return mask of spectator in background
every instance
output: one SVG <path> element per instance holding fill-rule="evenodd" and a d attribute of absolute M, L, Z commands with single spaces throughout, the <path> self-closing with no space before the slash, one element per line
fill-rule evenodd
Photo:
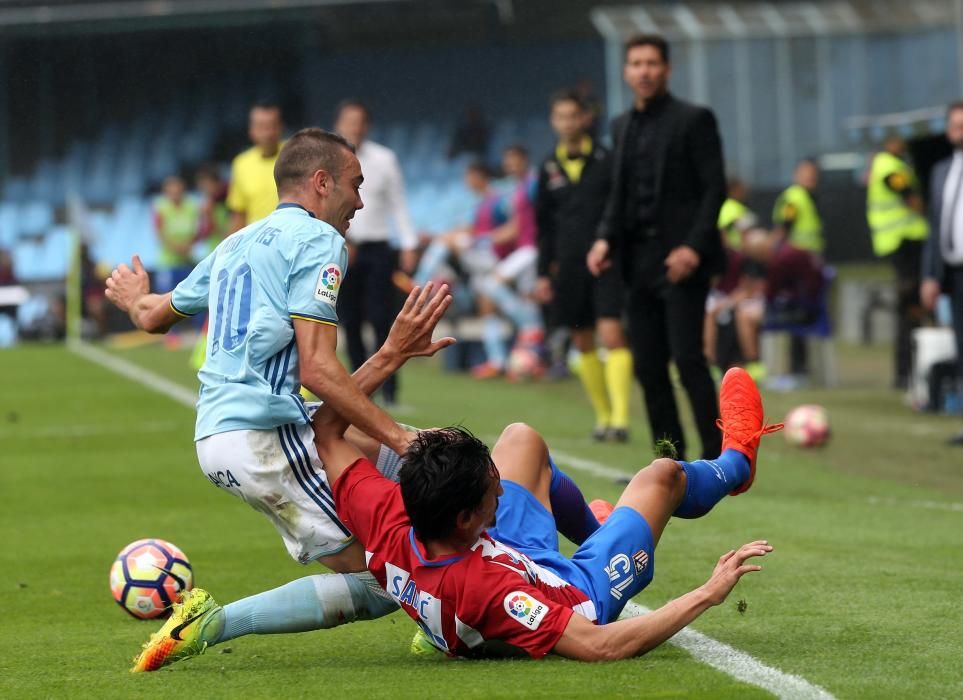
<path fill-rule="evenodd" d="M 440 235 L 433 239 L 424 252 L 412 278 L 402 272 L 394 276 L 397 287 L 407 294 L 417 285 L 422 286 L 438 277 L 445 265 L 452 263 L 466 273 L 490 271 L 496 262 L 491 247 L 490 233 L 507 219 L 501 193 L 493 186 L 491 169 L 480 160 L 467 165 L 464 176 L 465 187 L 479 198 L 470 228 L 457 229 Z"/>
<path fill-rule="evenodd" d="M 478 296 L 479 313 L 484 322 L 483 337 L 486 361 L 472 370 L 473 377 L 485 379 L 501 375 L 507 367 L 509 354 L 503 339 L 502 326 L 499 313 L 512 321 L 517 331 L 515 349 L 541 357 L 544 341 L 544 328 L 539 309 L 532 299 L 536 280 L 537 249 L 536 244 L 537 231 L 534 203 L 538 180 L 530 169 L 527 150 L 519 144 L 513 144 L 504 149 L 502 163 L 510 188 L 506 198 L 508 220 L 490 231 L 491 249 L 496 260 L 490 271 L 474 271 L 471 286 Z M 540 363 L 527 371 L 538 376 L 542 370 Z"/>
<path fill-rule="evenodd" d="M 874 254 L 890 259 L 896 274 L 897 322 L 894 350 L 894 383 L 897 388 L 907 388 L 911 371 L 912 333 L 924 316 L 919 297 L 923 242 L 928 236 L 929 226 L 924 214 L 924 206 L 915 172 L 906 160 L 907 148 L 905 140 L 898 136 L 892 135 L 885 140 L 882 150 L 873 157 L 867 185 L 867 218 L 872 234 Z"/>
<path fill-rule="evenodd" d="M 345 100 L 337 109 L 334 130 L 356 147 L 364 178 L 362 193 L 364 208 L 357 211 L 346 236 L 349 246 L 349 262 L 339 299 L 339 318 L 345 331 L 351 363 L 356 371 L 386 339 L 395 316 L 394 291 L 392 276 L 399 266 L 406 273 L 413 272 L 416 264 L 418 239 L 407 207 L 403 174 L 394 151 L 367 139 L 370 123 L 370 113 L 364 104 L 356 100 Z M 397 402 L 397 373 L 383 383 L 382 395 L 386 406 L 391 407 Z M 363 324 L 371 323 L 374 333 L 374 347 L 367 348 L 362 334 Z M 392 223 L 397 230 L 400 253 L 392 246 Z"/>
<path fill-rule="evenodd" d="M 91 256 L 90 248 L 86 243 L 82 243 L 80 249 L 80 267 L 82 298 L 82 315 L 86 318 L 90 318 L 95 322 L 97 334 L 100 338 L 106 336 L 108 330 L 107 309 L 105 294 L 105 282 L 111 271 L 109 267 L 104 265 L 98 265 Z"/>
<path fill-rule="evenodd" d="M 776 231 L 796 247 L 821 256 L 825 247 L 823 225 L 815 196 L 820 174 L 816 162 L 811 159 L 803 159 L 797 165 L 794 172 L 793 184 L 779 195 L 774 205 L 773 220 Z"/>
<path fill-rule="evenodd" d="M 747 186 L 740 178 L 732 177 L 727 184 L 728 197 L 722 205 L 717 222 L 726 255 L 726 271 L 718 278 L 710 291 L 706 306 L 704 337 L 705 354 L 710 364 L 725 369 L 741 358 L 733 356 L 731 349 L 734 345 L 733 311 L 741 301 L 756 294 L 752 281 L 759 276 L 752 276 L 753 262 L 741 255 L 743 234 L 756 225 L 758 217 L 747 205 L 749 191 Z M 723 336 L 722 349 L 720 353 L 720 326 L 728 330 Z M 758 382 L 762 377 L 757 371 L 752 378 Z"/>
<path fill-rule="evenodd" d="M 740 347 L 749 372 L 751 365 L 759 363 L 759 334 L 764 321 L 778 324 L 804 325 L 813 323 L 818 313 L 823 285 L 823 273 L 817 258 L 808 252 L 784 240 L 782 236 L 762 229 L 754 229 L 746 233 L 743 246 L 745 256 L 765 268 L 763 295 L 744 300 L 735 307 L 735 318 Z"/>
<path fill-rule="evenodd" d="M 585 131 L 593 140 L 597 140 L 599 136 L 598 132 L 602 117 L 603 110 L 601 101 L 597 95 L 594 84 L 591 79 L 586 77 L 579 80 L 575 86 L 575 92 L 583 105 L 588 116 Z"/>
<path fill-rule="evenodd" d="M 705 306 L 712 276 L 724 270 L 725 258 L 716 221 L 726 194 L 722 147 L 715 116 L 709 109 L 678 100 L 667 91 L 671 70 L 668 42 L 659 35 L 636 35 L 626 42 L 623 77 L 635 96 L 633 108 L 613 121 L 614 160 L 613 187 L 587 263 L 595 276 L 617 261 L 628 285 L 627 318 L 635 372 L 643 388 L 652 438 L 670 440 L 684 459 L 686 445 L 668 369 L 673 360 L 687 394 L 701 440 L 703 457 L 712 458 L 721 451 L 721 436 L 716 425 L 718 411 L 715 386 L 704 354 L 703 339 Z"/>
<path fill-rule="evenodd" d="M 931 187 L 930 220 L 933 233 L 927 240 L 923 256 L 920 297 L 926 309 L 933 310 L 941 293 L 947 294 L 951 300 L 952 323 L 956 340 L 958 390 L 963 397 L 963 101 L 949 105 L 946 123 L 946 136 L 953 148 L 953 154 L 936 165 L 931 174 Z M 963 447 L 963 431 L 949 440 L 949 444 Z"/>
<path fill-rule="evenodd" d="M 199 209 L 196 203 L 186 195 L 186 185 L 184 179 L 176 175 L 165 178 L 162 187 L 162 193 L 154 202 L 154 224 L 160 247 L 156 277 L 156 288 L 161 291 L 169 291 L 187 277 L 193 266 L 192 249 L 197 235 L 199 220 Z"/>
<path fill-rule="evenodd" d="M 742 237 L 745 232 L 757 225 L 758 217 L 748 206 L 749 189 L 745 182 L 735 176 L 728 180 L 727 189 L 728 195 L 720 210 L 717 224 L 723 236 L 723 243 L 729 250 L 740 251 L 742 244 Z"/>
<path fill-rule="evenodd" d="M 210 254 L 224 238 L 234 232 L 231 227 L 231 213 L 227 206 L 228 186 L 222 179 L 220 169 L 216 163 L 205 163 L 200 166 L 195 174 L 196 183 L 203 196 L 200 212 L 200 218 L 196 242 L 205 242 L 206 254 Z M 208 328 L 206 313 L 204 317 L 203 326 L 194 346 L 189 365 L 196 371 L 200 370 L 205 360 Z"/>
<path fill-rule="evenodd" d="M 551 97 L 549 122 L 559 139 L 557 147 L 543 162 L 539 172 L 536 206 L 538 237 L 538 279 L 535 297 L 542 303 L 551 304 L 551 321 L 554 326 L 570 329 L 573 344 L 580 354 L 576 371 L 595 411 L 594 439 L 624 442 L 628 440 L 629 404 L 632 381 L 632 359 L 623 331 L 624 290 L 616 270 L 608 270 L 597 279 L 586 269 L 585 258 L 594 240 L 594 230 L 601 218 L 611 185 L 611 153 L 586 132 L 594 117 L 576 91 L 562 91 Z M 606 362 L 602 362 L 596 348 L 596 333 L 607 350 Z"/>
<path fill-rule="evenodd" d="M 227 206 L 228 185 L 223 180 L 219 167 L 214 163 L 205 163 L 198 168 L 195 175 L 197 187 L 202 194 L 203 198 L 200 209 L 200 217 L 197 240 L 206 242 L 207 253 L 211 251 L 230 233 L 230 211 Z"/>
<path fill-rule="evenodd" d="M 241 228 L 270 214 L 279 203 L 274 176 L 274 166 L 283 144 L 282 138 L 284 125 L 280 106 L 271 102 L 260 102 L 253 105 L 249 113 L 249 125 L 248 134 L 253 146 L 235 157 L 231 167 L 231 179 L 227 199 L 227 205 L 231 213 L 228 232 L 233 233 Z"/>
<path fill-rule="evenodd" d="M 797 165 L 794 172 L 794 183 L 780 194 L 774 205 L 773 221 L 776 232 L 796 247 L 809 252 L 821 261 L 825 246 L 823 225 L 815 194 L 820 175 L 817 163 L 811 159 L 803 159 Z M 807 370 L 807 351 L 805 339 L 793 335 L 790 339 L 790 370 L 792 375 L 805 375 Z"/>
<path fill-rule="evenodd" d="M 487 156 L 489 141 L 489 128 L 481 108 L 477 103 L 469 103 L 466 107 L 459 123 L 456 127 L 448 153 L 450 160 L 462 154 L 468 154 L 479 159 L 483 159 Z"/>

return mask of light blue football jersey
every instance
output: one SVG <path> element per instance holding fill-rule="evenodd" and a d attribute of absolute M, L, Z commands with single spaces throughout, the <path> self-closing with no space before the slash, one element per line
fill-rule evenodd
<path fill-rule="evenodd" d="M 209 309 L 209 323 L 205 362 L 198 375 L 201 383 L 198 402 L 195 441 L 216 433 L 245 429 L 272 429 L 282 425 L 310 422 L 300 393 L 299 364 L 292 318 L 337 325 L 336 302 L 348 259 L 344 239 L 335 228 L 317 219 L 297 204 L 281 204 L 273 213 L 228 237 L 173 290 L 171 305 L 175 312 L 186 317 Z"/>

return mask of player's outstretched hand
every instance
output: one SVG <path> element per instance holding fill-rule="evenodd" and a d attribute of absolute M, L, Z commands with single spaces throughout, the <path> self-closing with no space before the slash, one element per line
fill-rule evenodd
<path fill-rule="evenodd" d="M 724 601 L 742 576 L 747 573 L 762 570 L 761 566 L 745 562 L 751 558 L 764 556 L 773 551 L 773 547 L 765 540 L 759 540 L 744 545 L 737 550 L 729 551 L 720 558 L 710 578 L 703 587 L 712 605 L 719 605 Z"/>
<path fill-rule="evenodd" d="M 114 269 L 106 281 L 106 297 L 122 311 L 129 312 L 131 308 L 140 297 L 150 292 L 150 286 L 149 277 L 139 257 L 134 254 L 130 267 L 123 263 Z"/>
<path fill-rule="evenodd" d="M 430 356 L 456 342 L 454 337 L 445 337 L 433 342 L 432 335 L 438 323 L 452 302 L 447 283 L 435 290 L 433 283 L 429 282 L 424 288 L 415 287 L 408 296 L 401 311 L 392 325 L 385 343 L 386 348 L 397 353 L 404 359 L 422 356 Z"/>

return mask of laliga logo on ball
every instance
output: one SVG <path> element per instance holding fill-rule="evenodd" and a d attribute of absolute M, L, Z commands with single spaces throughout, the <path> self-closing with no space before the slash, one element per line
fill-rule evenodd
<path fill-rule="evenodd" d="M 830 426 L 828 416 L 824 408 L 817 405 L 801 405 L 791 410 L 785 420 L 785 437 L 788 443 L 800 447 L 815 447 L 824 445 L 830 437 Z"/>

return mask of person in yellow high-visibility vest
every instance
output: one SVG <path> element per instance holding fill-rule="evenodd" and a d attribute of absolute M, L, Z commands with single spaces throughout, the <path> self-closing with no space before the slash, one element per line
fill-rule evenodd
<path fill-rule="evenodd" d="M 907 384 L 911 368 L 911 331 L 920 324 L 924 314 L 919 295 L 922 248 L 929 231 L 928 221 L 923 213 L 924 207 L 917 179 L 912 167 L 906 160 L 906 142 L 895 134 L 885 140 L 882 150 L 874 156 L 869 173 L 867 185 L 867 219 L 871 231 L 874 252 L 878 257 L 890 259 L 895 269 L 897 298 L 897 323 L 894 353 L 895 385 L 900 388 Z"/>
<path fill-rule="evenodd" d="M 773 214 L 773 222 L 777 230 L 792 244 L 796 247 L 820 255 L 824 252 L 825 245 L 823 224 L 814 194 L 819 182 L 819 169 L 814 160 L 804 159 L 797 164 L 794 173 L 794 183 L 780 194 L 775 203 Z"/>
<path fill-rule="evenodd" d="M 749 191 L 745 182 L 739 178 L 733 177 L 728 180 L 727 197 L 720 210 L 717 225 L 722 233 L 725 246 L 732 250 L 741 250 L 743 233 L 757 225 L 758 218 L 745 202 L 748 198 Z"/>
<path fill-rule="evenodd" d="M 775 232 L 794 247 L 808 252 L 816 257 L 815 263 L 820 263 L 825 246 L 823 223 L 814 194 L 819 182 L 820 173 L 817 163 L 811 159 L 803 159 L 797 163 L 793 177 L 793 184 L 780 194 L 774 206 L 773 221 Z M 790 370 L 792 375 L 805 375 L 808 364 L 805 339 L 791 335 L 790 346 Z"/>

